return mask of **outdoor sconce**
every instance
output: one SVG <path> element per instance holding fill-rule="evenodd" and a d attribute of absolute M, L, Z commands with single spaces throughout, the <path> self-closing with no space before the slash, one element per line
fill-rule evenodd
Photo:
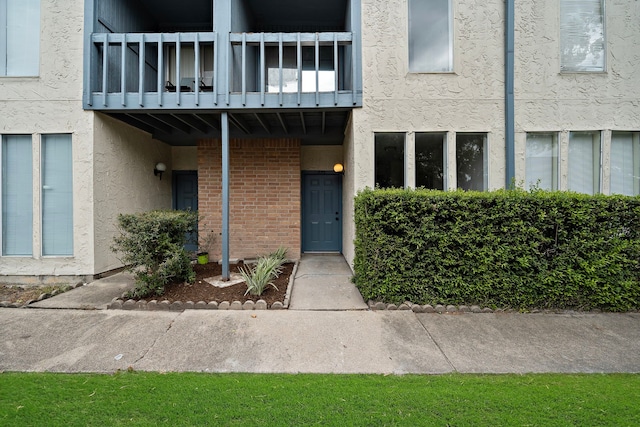
<path fill-rule="evenodd" d="M 336 163 L 333 167 L 334 172 L 339 174 L 343 174 L 344 172 L 344 168 L 343 164 L 339 163 Z"/>
<path fill-rule="evenodd" d="M 160 162 L 156 164 L 154 168 L 154 175 L 160 177 L 160 181 L 162 179 L 162 175 L 166 170 L 166 165 L 163 163 Z"/>

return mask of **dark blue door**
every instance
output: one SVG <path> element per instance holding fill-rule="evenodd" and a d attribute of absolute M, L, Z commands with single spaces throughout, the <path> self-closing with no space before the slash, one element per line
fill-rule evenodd
<path fill-rule="evenodd" d="M 302 180 L 302 252 L 342 252 L 342 176 L 337 174 L 303 173 Z"/>
<path fill-rule="evenodd" d="M 197 171 L 173 171 L 173 202 L 175 210 L 187 210 L 198 211 L 198 186 Z M 197 249 L 197 231 L 187 236 L 187 243 L 185 247 L 186 250 L 195 252 Z"/>

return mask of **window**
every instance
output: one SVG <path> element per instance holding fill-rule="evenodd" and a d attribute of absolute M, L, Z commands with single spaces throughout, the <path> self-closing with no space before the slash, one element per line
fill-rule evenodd
<path fill-rule="evenodd" d="M 42 188 L 42 256 L 68 256 L 73 255 L 73 199 L 72 176 L 72 151 L 71 136 L 66 134 L 58 135 L 42 135 L 42 165 L 41 170 Z"/>
<path fill-rule="evenodd" d="M 405 165 L 404 161 L 405 157 L 405 133 L 376 133 L 375 136 L 375 185 L 382 188 L 403 188 L 405 184 Z"/>
<path fill-rule="evenodd" d="M 600 72 L 605 71 L 605 59 L 604 14 L 604 0 L 561 0 L 560 11 L 561 16 L 560 23 L 561 67 L 561 71 L 580 72 Z"/>
<path fill-rule="evenodd" d="M 1 166 L 1 185 L 0 189 L 2 210 L 2 256 L 32 256 L 33 216 L 32 143 L 32 135 L 5 135 L 1 137 L 2 142 L 0 154 Z"/>
<path fill-rule="evenodd" d="M 318 92 L 332 92 L 336 89 L 334 61 L 334 46 L 320 46 L 318 62 Z M 295 47 L 283 47 L 283 63 L 282 74 L 283 86 L 282 90 L 285 94 L 298 92 L 297 51 Z M 315 47 L 309 46 L 303 46 L 301 50 L 301 92 L 316 92 L 316 82 Z M 265 47 L 266 65 L 267 92 L 276 93 L 280 91 L 279 51 L 277 47 Z"/>
<path fill-rule="evenodd" d="M 445 190 L 445 176 L 446 154 L 445 145 L 446 137 L 444 133 L 415 133 L 415 140 L 416 181 L 416 187 L 424 187 L 430 189 Z"/>
<path fill-rule="evenodd" d="M 409 0 L 409 71 L 414 72 L 448 72 L 453 70 L 453 46 L 451 0 Z"/>
<path fill-rule="evenodd" d="M 40 0 L 0 0 L 0 76 L 38 76 L 39 68 L 40 19 Z"/>
<path fill-rule="evenodd" d="M 636 195 L 640 195 L 640 132 L 612 132 L 611 151 L 611 163 L 610 176 L 611 194 Z"/>
<path fill-rule="evenodd" d="M 465 190 L 484 191 L 488 187 L 487 162 L 487 138 L 486 134 L 474 133 L 458 133 L 456 136 L 456 148 L 457 188 Z"/>
<path fill-rule="evenodd" d="M 570 132 L 569 137 L 568 182 L 568 190 L 588 194 L 597 194 L 600 190 L 600 163 L 601 143 L 600 132 Z"/>
<path fill-rule="evenodd" d="M 526 180 L 525 185 L 527 190 L 534 187 L 549 190 L 558 190 L 558 147 L 556 134 L 552 133 L 528 133 L 526 143 Z"/>

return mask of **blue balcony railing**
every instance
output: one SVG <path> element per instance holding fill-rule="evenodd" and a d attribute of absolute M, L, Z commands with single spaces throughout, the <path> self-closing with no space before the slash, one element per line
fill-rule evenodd
<path fill-rule="evenodd" d="M 361 105 L 362 92 L 357 68 L 359 52 L 351 32 L 303 33 L 232 33 L 223 36 L 212 32 L 191 33 L 95 33 L 91 35 L 90 70 L 85 79 L 85 108 L 98 110 L 215 109 L 259 109 L 352 107 Z"/>

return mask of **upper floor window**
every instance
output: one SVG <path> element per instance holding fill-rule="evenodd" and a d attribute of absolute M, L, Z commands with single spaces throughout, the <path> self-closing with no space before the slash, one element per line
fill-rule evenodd
<path fill-rule="evenodd" d="M 453 46 L 451 0 L 409 0 L 409 71 L 414 72 L 448 72 L 453 70 Z"/>
<path fill-rule="evenodd" d="M 561 71 L 578 72 L 600 72 L 605 71 L 605 59 L 604 0 L 561 0 L 560 12 L 561 16 L 560 23 Z"/>
<path fill-rule="evenodd" d="M 37 76 L 39 72 L 40 16 L 40 0 L 0 0 L 0 76 Z"/>

